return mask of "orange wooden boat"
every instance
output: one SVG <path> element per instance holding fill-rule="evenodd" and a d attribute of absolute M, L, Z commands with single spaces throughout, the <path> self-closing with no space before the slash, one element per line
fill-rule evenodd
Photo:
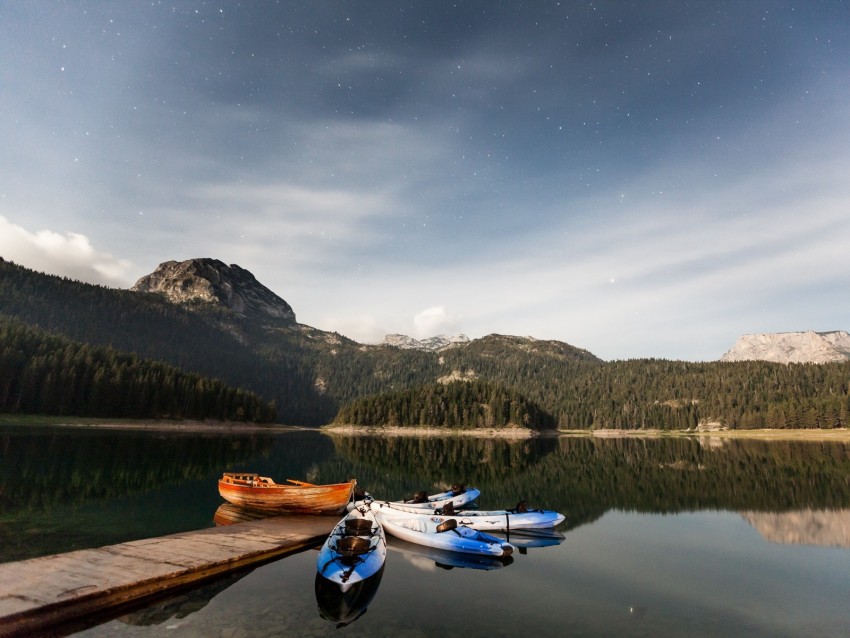
<path fill-rule="evenodd" d="M 318 485 L 287 478 L 287 484 L 277 484 L 270 478 L 254 473 L 237 473 L 225 472 L 218 482 L 219 493 L 227 501 L 241 507 L 296 513 L 323 514 L 340 514 L 350 500 L 356 485 L 356 480 L 338 484 Z"/>

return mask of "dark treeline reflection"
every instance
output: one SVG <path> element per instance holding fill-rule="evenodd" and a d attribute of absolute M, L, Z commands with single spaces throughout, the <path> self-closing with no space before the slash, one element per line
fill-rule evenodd
<path fill-rule="evenodd" d="M 75 428 L 30 428 L 0 429 L 0 511 L 7 513 L 19 509 L 41 509 L 58 504 L 78 505 L 93 501 L 136 494 L 193 479 L 206 477 L 210 472 L 255 456 L 272 445 L 273 438 L 268 435 L 243 436 L 158 434 L 137 431 L 83 430 Z"/>
<path fill-rule="evenodd" d="M 190 433 L 180 434 L 76 428 L 0 426 L 0 562 L 213 526 L 214 513 L 222 502 L 216 483 L 222 471 L 255 471 L 283 482 L 288 478 L 328 484 L 354 478 L 378 499 L 401 499 L 423 489 L 433 493 L 459 482 L 481 489 L 480 508 L 513 507 L 521 498 L 531 506 L 558 510 L 567 517 L 565 530 L 594 520 L 610 509 L 665 513 L 706 509 L 759 512 L 850 508 L 850 445 L 841 443 L 783 442 L 678 438 L 638 438 L 610 439 L 546 436 L 523 440 L 456 437 L 436 438 L 353 436 L 327 436 L 315 431 L 297 431 L 275 434 Z"/>
<path fill-rule="evenodd" d="M 535 504 L 557 490 L 560 479 L 555 474 L 551 477 L 557 483 L 550 485 L 528 480 L 546 457 L 558 450 L 557 438 L 546 438 L 514 440 L 461 437 L 436 438 L 351 436 L 333 436 L 338 455 L 332 462 L 338 464 L 341 473 L 349 473 L 356 477 L 359 483 L 376 498 L 393 500 L 410 497 L 416 491 L 425 490 L 431 493 L 441 491 L 458 482 L 482 489 L 481 501 L 488 507 L 514 506 L 521 497 Z M 351 463 L 351 470 L 342 469 Z"/>
<path fill-rule="evenodd" d="M 548 437 L 519 441 L 471 439 L 384 438 L 360 436 L 334 438 L 341 467 L 351 463 L 349 471 L 377 498 L 397 499 L 419 489 L 431 490 L 461 481 L 482 489 L 481 506 L 485 508 L 512 506 L 521 498 L 533 506 L 557 509 L 566 515 L 569 527 L 591 521 L 609 509 L 667 513 L 705 509 L 773 511 L 844 508 L 850 506 L 850 445 L 831 443 L 674 438 L 668 439 L 630 438 L 615 439 Z"/>
<path fill-rule="evenodd" d="M 22 427 L 6 426 L 0 428 L 0 562 L 116 543 L 212 526 L 215 509 L 222 501 L 217 490 L 217 478 L 226 470 L 248 470 L 270 472 L 272 476 L 302 477 L 308 474 L 316 475 L 316 463 L 334 451 L 330 442 L 314 432 L 277 435 L 262 433 L 232 434 L 169 433 L 41 426 Z"/>

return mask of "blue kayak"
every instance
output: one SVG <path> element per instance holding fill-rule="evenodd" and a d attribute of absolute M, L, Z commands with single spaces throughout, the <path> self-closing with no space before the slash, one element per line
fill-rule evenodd
<path fill-rule="evenodd" d="M 402 518 L 394 517 L 391 511 L 381 511 L 376 515 L 381 524 L 389 534 L 406 541 L 443 550 L 499 557 L 510 556 L 514 548 L 510 543 L 483 532 L 459 525 L 453 520 L 445 520 L 436 516 L 426 516 Z"/>
<path fill-rule="evenodd" d="M 354 509 L 338 522 L 320 550 L 317 560 L 317 573 L 329 581 L 337 584 L 342 592 L 346 592 L 354 585 L 378 573 L 384 565 L 387 548 L 383 529 L 373 513 L 367 508 Z"/>

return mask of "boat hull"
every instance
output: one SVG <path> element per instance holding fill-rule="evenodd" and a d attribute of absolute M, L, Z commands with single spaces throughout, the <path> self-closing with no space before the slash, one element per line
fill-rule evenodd
<path fill-rule="evenodd" d="M 228 502 L 243 508 L 266 510 L 278 512 L 331 515 L 343 512 L 353 493 L 356 483 L 355 479 L 346 483 L 323 485 L 315 485 L 298 482 L 292 485 L 278 484 L 267 478 L 249 474 L 226 473 L 218 483 L 219 494 Z"/>
<path fill-rule="evenodd" d="M 513 545 L 481 531 L 462 526 L 439 533 L 436 528 L 442 523 L 441 517 L 393 518 L 391 514 L 379 513 L 377 517 L 387 533 L 406 541 L 442 550 L 500 557 L 512 555 Z"/>
<path fill-rule="evenodd" d="M 475 488 L 467 488 L 464 492 L 457 493 L 450 491 L 428 496 L 426 502 L 416 503 L 412 501 L 389 501 L 394 504 L 425 511 L 425 512 L 444 508 L 449 501 L 455 509 L 460 509 L 477 499 L 480 494 L 479 490 Z"/>
<path fill-rule="evenodd" d="M 399 505 L 393 502 L 384 502 L 372 501 L 369 506 L 375 511 L 384 513 L 388 516 L 399 518 L 414 518 L 418 516 L 428 516 L 439 517 L 441 521 L 450 520 L 455 520 L 457 524 L 484 531 L 508 531 L 520 529 L 540 529 L 551 528 L 563 522 L 565 517 L 556 511 L 535 509 L 522 512 L 506 510 L 483 511 L 477 510 L 465 512 L 461 511 L 453 515 L 444 515 L 438 511 L 428 512 L 405 505 Z"/>

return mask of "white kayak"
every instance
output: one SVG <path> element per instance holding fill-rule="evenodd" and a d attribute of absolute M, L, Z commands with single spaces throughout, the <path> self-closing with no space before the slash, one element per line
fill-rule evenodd
<path fill-rule="evenodd" d="M 381 502 L 372 500 L 369 504 L 374 512 L 397 518 L 414 518 L 418 516 L 432 516 L 442 518 L 440 522 L 451 519 L 456 521 L 458 525 L 463 525 L 474 529 L 486 531 L 501 531 L 508 532 L 520 529 L 542 529 L 555 527 L 566 519 L 563 515 L 555 511 L 539 509 L 528 509 L 524 511 L 514 510 L 496 510 L 488 511 L 480 510 L 460 511 L 452 514 L 444 513 L 441 508 L 430 512 L 425 512 L 421 509 L 386 501 Z"/>
<path fill-rule="evenodd" d="M 422 516 L 418 517 L 396 518 L 389 512 L 380 512 L 377 517 L 387 533 L 406 541 L 437 549 L 499 557 L 510 556 L 513 552 L 513 546 L 505 541 L 480 531 L 463 526 L 458 526 L 454 520 L 443 521 L 441 517 Z"/>
<path fill-rule="evenodd" d="M 386 540 L 382 526 L 373 512 L 366 508 L 354 509 L 339 521 L 321 548 L 317 560 L 317 572 L 324 578 L 337 584 L 343 593 L 354 585 L 378 573 L 384 565 L 386 554 Z"/>
<path fill-rule="evenodd" d="M 419 499 L 403 501 L 389 501 L 395 504 L 426 511 L 433 510 L 445 507 L 447 503 L 451 503 L 455 509 L 460 509 L 477 499 L 480 494 L 479 490 L 475 488 L 466 488 L 460 485 L 460 489 L 452 490 L 428 496 L 423 496 Z"/>

